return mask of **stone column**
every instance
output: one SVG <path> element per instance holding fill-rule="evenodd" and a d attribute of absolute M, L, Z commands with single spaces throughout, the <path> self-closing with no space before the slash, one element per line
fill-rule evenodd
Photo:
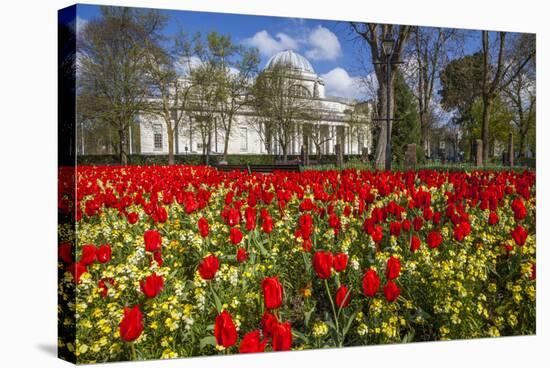
<path fill-rule="evenodd" d="M 508 151 L 508 155 L 509 155 L 508 159 L 508 163 L 510 167 L 513 167 L 514 165 L 514 149 L 513 134 L 511 131 L 509 134 Z"/>
<path fill-rule="evenodd" d="M 343 165 L 343 158 L 342 149 L 340 144 L 336 144 L 334 147 L 334 149 L 336 157 L 336 163 L 338 167 L 342 167 Z"/>
<path fill-rule="evenodd" d="M 414 144 L 408 144 L 407 147 L 405 158 L 406 168 L 408 169 L 412 169 L 416 168 L 416 162 L 417 164 L 416 157 L 416 144 L 412 143 Z"/>
<path fill-rule="evenodd" d="M 476 142 L 476 166 L 479 167 L 483 166 L 483 142 L 481 139 L 477 139 Z"/>

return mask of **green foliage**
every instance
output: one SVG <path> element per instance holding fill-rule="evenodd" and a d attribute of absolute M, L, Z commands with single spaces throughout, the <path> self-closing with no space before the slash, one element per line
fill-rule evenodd
<path fill-rule="evenodd" d="M 415 143 L 417 146 L 417 158 L 422 157 L 421 142 L 420 120 L 417 105 L 413 95 L 406 83 L 401 73 L 397 73 L 394 83 L 395 103 L 395 118 L 400 119 L 395 121 L 392 128 L 392 152 L 395 162 L 400 163 L 404 163 L 405 154 L 408 144 Z"/>

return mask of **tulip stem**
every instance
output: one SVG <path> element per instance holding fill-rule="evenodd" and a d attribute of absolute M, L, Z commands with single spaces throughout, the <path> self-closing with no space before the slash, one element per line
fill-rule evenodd
<path fill-rule="evenodd" d="M 335 323 L 337 336 L 337 343 L 340 348 L 341 346 L 339 328 L 338 316 L 336 312 L 335 305 L 329 288 L 328 281 L 327 279 L 324 279 L 324 281 L 326 289 L 332 308 L 333 314 L 335 319 Z"/>
<path fill-rule="evenodd" d="M 134 343 L 132 341 L 130 344 L 131 359 L 132 361 L 136 361 L 137 359 Z"/>

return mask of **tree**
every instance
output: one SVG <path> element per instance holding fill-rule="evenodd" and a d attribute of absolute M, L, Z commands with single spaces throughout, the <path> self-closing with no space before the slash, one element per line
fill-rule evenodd
<path fill-rule="evenodd" d="M 413 78 L 415 87 L 414 92 L 417 101 L 421 135 L 421 140 L 424 151 L 426 155 L 430 156 L 429 137 L 429 130 L 431 126 L 430 113 L 430 108 L 434 95 L 434 86 L 442 66 L 447 62 L 447 54 L 450 43 L 454 40 L 458 40 L 459 30 L 440 28 L 414 27 L 412 33 L 414 42 L 412 42 Z"/>
<path fill-rule="evenodd" d="M 311 99 L 301 93 L 307 89 L 300 81 L 299 71 L 294 70 L 290 65 L 278 64 L 269 70 L 264 70 L 257 78 L 252 88 L 250 105 L 257 116 L 253 121 L 253 127 L 259 134 L 267 149 L 270 154 L 272 142 L 276 142 L 282 151 L 284 161 L 288 160 L 288 149 L 293 139 L 300 133 L 298 128 L 299 124 L 308 118 L 308 114 L 313 108 Z"/>
<path fill-rule="evenodd" d="M 148 55 L 147 44 L 159 37 L 158 31 L 164 26 L 164 18 L 158 11 L 116 7 L 101 7 L 101 17 L 90 21 L 82 32 L 77 42 L 79 82 L 79 109 L 85 110 L 85 114 L 95 120 L 105 121 L 117 131 L 119 160 L 123 164 L 127 164 L 127 133 L 130 126 L 143 109 L 150 95 L 149 86 L 147 82 L 147 59 Z"/>
<path fill-rule="evenodd" d="M 397 64 L 392 64 L 390 67 L 392 77 L 388 86 L 386 79 L 386 58 L 383 51 L 382 45 L 382 41 L 386 39 L 393 39 L 395 43 L 393 51 L 393 56 L 394 60 L 400 60 L 409 37 L 411 26 L 399 25 L 351 22 L 350 26 L 353 32 L 363 39 L 369 45 L 371 58 L 374 70 L 378 83 L 377 99 L 379 105 L 377 110 L 378 119 L 386 119 L 388 116 L 386 111 L 387 89 L 389 89 L 390 107 L 389 118 L 393 120 L 394 92 L 392 87 L 398 67 Z M 376 165 L 380 168 L 385 167 L 386 157 L 385 158 L 386 146 L 386 124 L 380 124 L 375 154 L 375 159 Z M 389 133 L 391 137 L 392 125 L 390 120 Z"/>
<path fill-rule="evenodd" d="M 514 112 L 512 120 L 516 126 L 519 135 L 518 152 L 520 158 L 524 157 L 528 144 L 529 136 L 535 131 L 536 123 L 536 88 L 534 80 L 524 73 L 519 73 L 517 76 L 504 91 L 504 94 L 508 100 L 510 106 Z"/>
<path fill-rule="evenodd" d="M 407 145 L 412 143 L 416 144 L 419 152 L 423 152 L 420 146 L 421 140 L 421 127 L 418 106 L 415 97 L 405 81 L 402 73 L 398 72 L 394 83 L 395 95 L 395 116 L 398 120 L 394 127 L 393 145 L 394 149 L 392 152 L 396 161 L 401 163 L 403 162 Z"/>
<path fill-rule="evenodd" d="M 233 124 L 235 116 L 245 105 L 248 99 L 248 94 L 252 84 L 253 77 L 257 71 L 259 61 L 259 57 L 257 49 L 249 49 L 242 46 L 237 46 L 233 44 L 229 36 L 224 36 L 213 32 L 208 35 L 208 47 L 210 51 L 210 58 L 209 62 L 213 63 L 218 70 L 219 79 L 218 83 L 219 95 L 217 110 L 220 124 L 223 131 L 224 140 L 223 155 L 223 161 L 227 162 L 228 149 L 230 137 L 233 130 Z"/>
<path fill-rule="evenodd" d="M 489 128 L 492 133 L 489 138 L 488 147 L 488 152 L 493 156 L 499 144 L 501 148 L 507 147 L 507 143 L 509 138 L 509 133 L 512 132 L 514 127 L 511 123 L 513 118 L 513 114 L 508 107 L 501 95 L 497 95 L 494 100 L 492 106 L 492 110 L 489 122 Z M 480 98 L 472 105 L 472 114 L 474 121 L 478 122 L 482 121 L 484 112 L 483 100 Z M 482 126 L 479 123 L 470 128 L 472 129 L 470 133 L 478 139 L 480 138 L 482 134 L 481 130 Z"/>
<path fill-rule="evenodd" d="M 481 97 L 483 60 L 482 55 L 480 52 L 455 59 L 451 61 L 444 67 L 439 76 L 441 88 L 438 92 L 441 98 L 441 106 L 447 111 L 454 111 L 456 116 L 453 118 L 454 124 L 462 127 L 463 135 L 463 140 L 470 140 L 468 144 L 464 147 L 466 152 L 470 152 L 470 148 L 473 143 L 474 135 L 470 133 L 478 123 L 472 114 L 472 108 L 475 102 Z"/>
<path fill-rule="evenodd" d="M 147 67 L 151 91 L 151 95 L 147 105 L 146 113 L 150 115 L 155 115 L 160 117 L 166 126 L 168 145 L 168 165 L 174 164 L 174 140 L 177 139 L 177 134 L 181 122 L 184 116 L 185 107 L 191 86 L 180 81 L 174 65 L 174 57 L 160 45 L 149 41 L 148 48 Z"/>
<path fill-rule="evenodd" d="M 482 54 L 483 58 L 482 81 L 482 92 L 483 112 L 481 130 L 481 134 L 483 142 L 483 159 L 487 162 L 489 155 L 489 124 L 491 111 L 494 101 L 498 94 L 508 86 L 535 56 L 535 48 L 534 35 L 530 34 L 525 34 L 521 37 L 522 41 L 520 46 L 516 43 L 512 43 L 512 51 L 506 59 L 506 44 L 507 32 L 498 32 L 497 39 L 498 44 L 496 62 L 492 68 L 492 48 L 489 41 L 489 31 L 482 31 Z M 513 52 L 519 49 L 523 52 Z"/>

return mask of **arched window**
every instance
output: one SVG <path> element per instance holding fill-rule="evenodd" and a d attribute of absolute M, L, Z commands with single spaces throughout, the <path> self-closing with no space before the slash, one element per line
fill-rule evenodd
<path fill-rule="evenodd" d="M 301 97 L 308 98 L 306 97 L 311 97 L 310 92 L 305 86 L 299 84 L 295 84 L 291 86 L 290 91 L 290 92 L 292 96 Z"/>

